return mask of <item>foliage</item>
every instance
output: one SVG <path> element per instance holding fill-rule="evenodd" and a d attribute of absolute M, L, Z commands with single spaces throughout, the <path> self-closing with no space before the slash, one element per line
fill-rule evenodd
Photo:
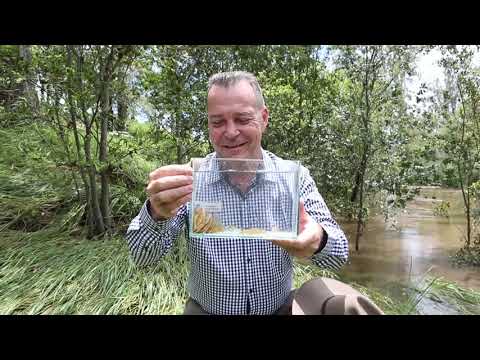
<path fill-rule="evenodd" d="M 449 216 L 448 212 L 450 208 L 450 202 L 446 201 L 441 201 L 439 204 L 434 207 L 433 212 L 435 216 L 440 216 L 447 217 Z"/>

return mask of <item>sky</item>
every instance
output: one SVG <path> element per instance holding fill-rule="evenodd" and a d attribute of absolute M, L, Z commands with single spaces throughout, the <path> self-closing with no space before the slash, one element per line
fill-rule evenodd
<path fill-rule="evenodd" d="M 444 76 L 443 71 L 438 63 L 441 57 L 440 50 L 435 49 L 426 54 L 419 55 L 416 61 L 416 75 L 407 78 L 405 84 L 407 95 L 407 103 L 410 105 L 416 106 L 416 95 L 420 89 L 422 83 L 425 83 L 428 89 L 425 95 L 429 95 L 433 93 L 430 89 L 437 86 L 444 86 Z"/>
<path fill-rule="evenodd" d="M 411 95 L 408 102 L 411 104 L 415 104 L 415 96 L 418 92 L 422 83 L 426 83 L 427 89 L 437 86 L 443 87 L 445 78 L 443 72 L 443 71 L 438 63 L 441 57 L 441 53 L 438 49 L 434 49 L 427 54 L 419 55 L 416 62 L 416 69 L 417 75 L 412 77 L 405 82 L 407 93 Z M 473 59 L 473 63 L 477 66 L 480 66 L 480 52 L 476 52 Z M 427 94 L 432 94 L 430 90 L 427 90 Z"/>

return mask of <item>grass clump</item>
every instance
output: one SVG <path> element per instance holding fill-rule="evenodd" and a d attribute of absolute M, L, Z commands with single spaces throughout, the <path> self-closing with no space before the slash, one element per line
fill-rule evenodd
<path fill-rule="evenodd" d="M 54 228 L 22 236 L 14 232 L 10 232 L 2 243 L 0 259 L 0 314 L 177 314 L 183 312 L 183 305 L 186 299 L 186 281 L 188 269 L 184 244 L 181 245 L 156 266 L 145 268 L 138 268 L 130 261 L 125 240 L 121 237 L 95 241 L 72 238 Z"/>

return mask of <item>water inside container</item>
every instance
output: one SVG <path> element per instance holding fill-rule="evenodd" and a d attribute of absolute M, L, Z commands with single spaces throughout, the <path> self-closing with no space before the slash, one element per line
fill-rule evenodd
<path fill-rule="evenodd" d="M 285 160 L 275 160 L 268 158 L 260 160 L 250 159 L 228 159 L 212 157 L 192 159 L 193 177 L 193 188 L 189 224 L 191 236 L 200 237 L 249 239 L 253 238 L 270 239 L 292 239 L 297 237 L 298 230 L 299 173 L 300 167 L 299 161 Z"/>

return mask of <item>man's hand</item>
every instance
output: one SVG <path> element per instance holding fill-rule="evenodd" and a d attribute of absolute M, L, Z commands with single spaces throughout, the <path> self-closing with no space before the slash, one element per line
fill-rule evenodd
<path fill-rule="evenodd" d="M 175 216 L 179 208 L 186 203 L 191 200 L 193 185 L 192 168 L 188 165 L 169 165 L 158 168 L 149 175 L 149 181 L 146 190 L 149 197 L 152 216 L 155 220 L 163 219 L 167 219 Z"/>
<path fill-rule="evenodd" d="M 296 240 L 273 240 L 272 243 L 285 249 L 291 255 L 302 258 L 307 258 L 312 256 L 317 250 L 323 237 L 323 228 L 311 217 L 306 213 L 303 202 L 300 202 L 299 207 L 299 211 L 300 215 L 299 220 L 299 234 Z"/>

